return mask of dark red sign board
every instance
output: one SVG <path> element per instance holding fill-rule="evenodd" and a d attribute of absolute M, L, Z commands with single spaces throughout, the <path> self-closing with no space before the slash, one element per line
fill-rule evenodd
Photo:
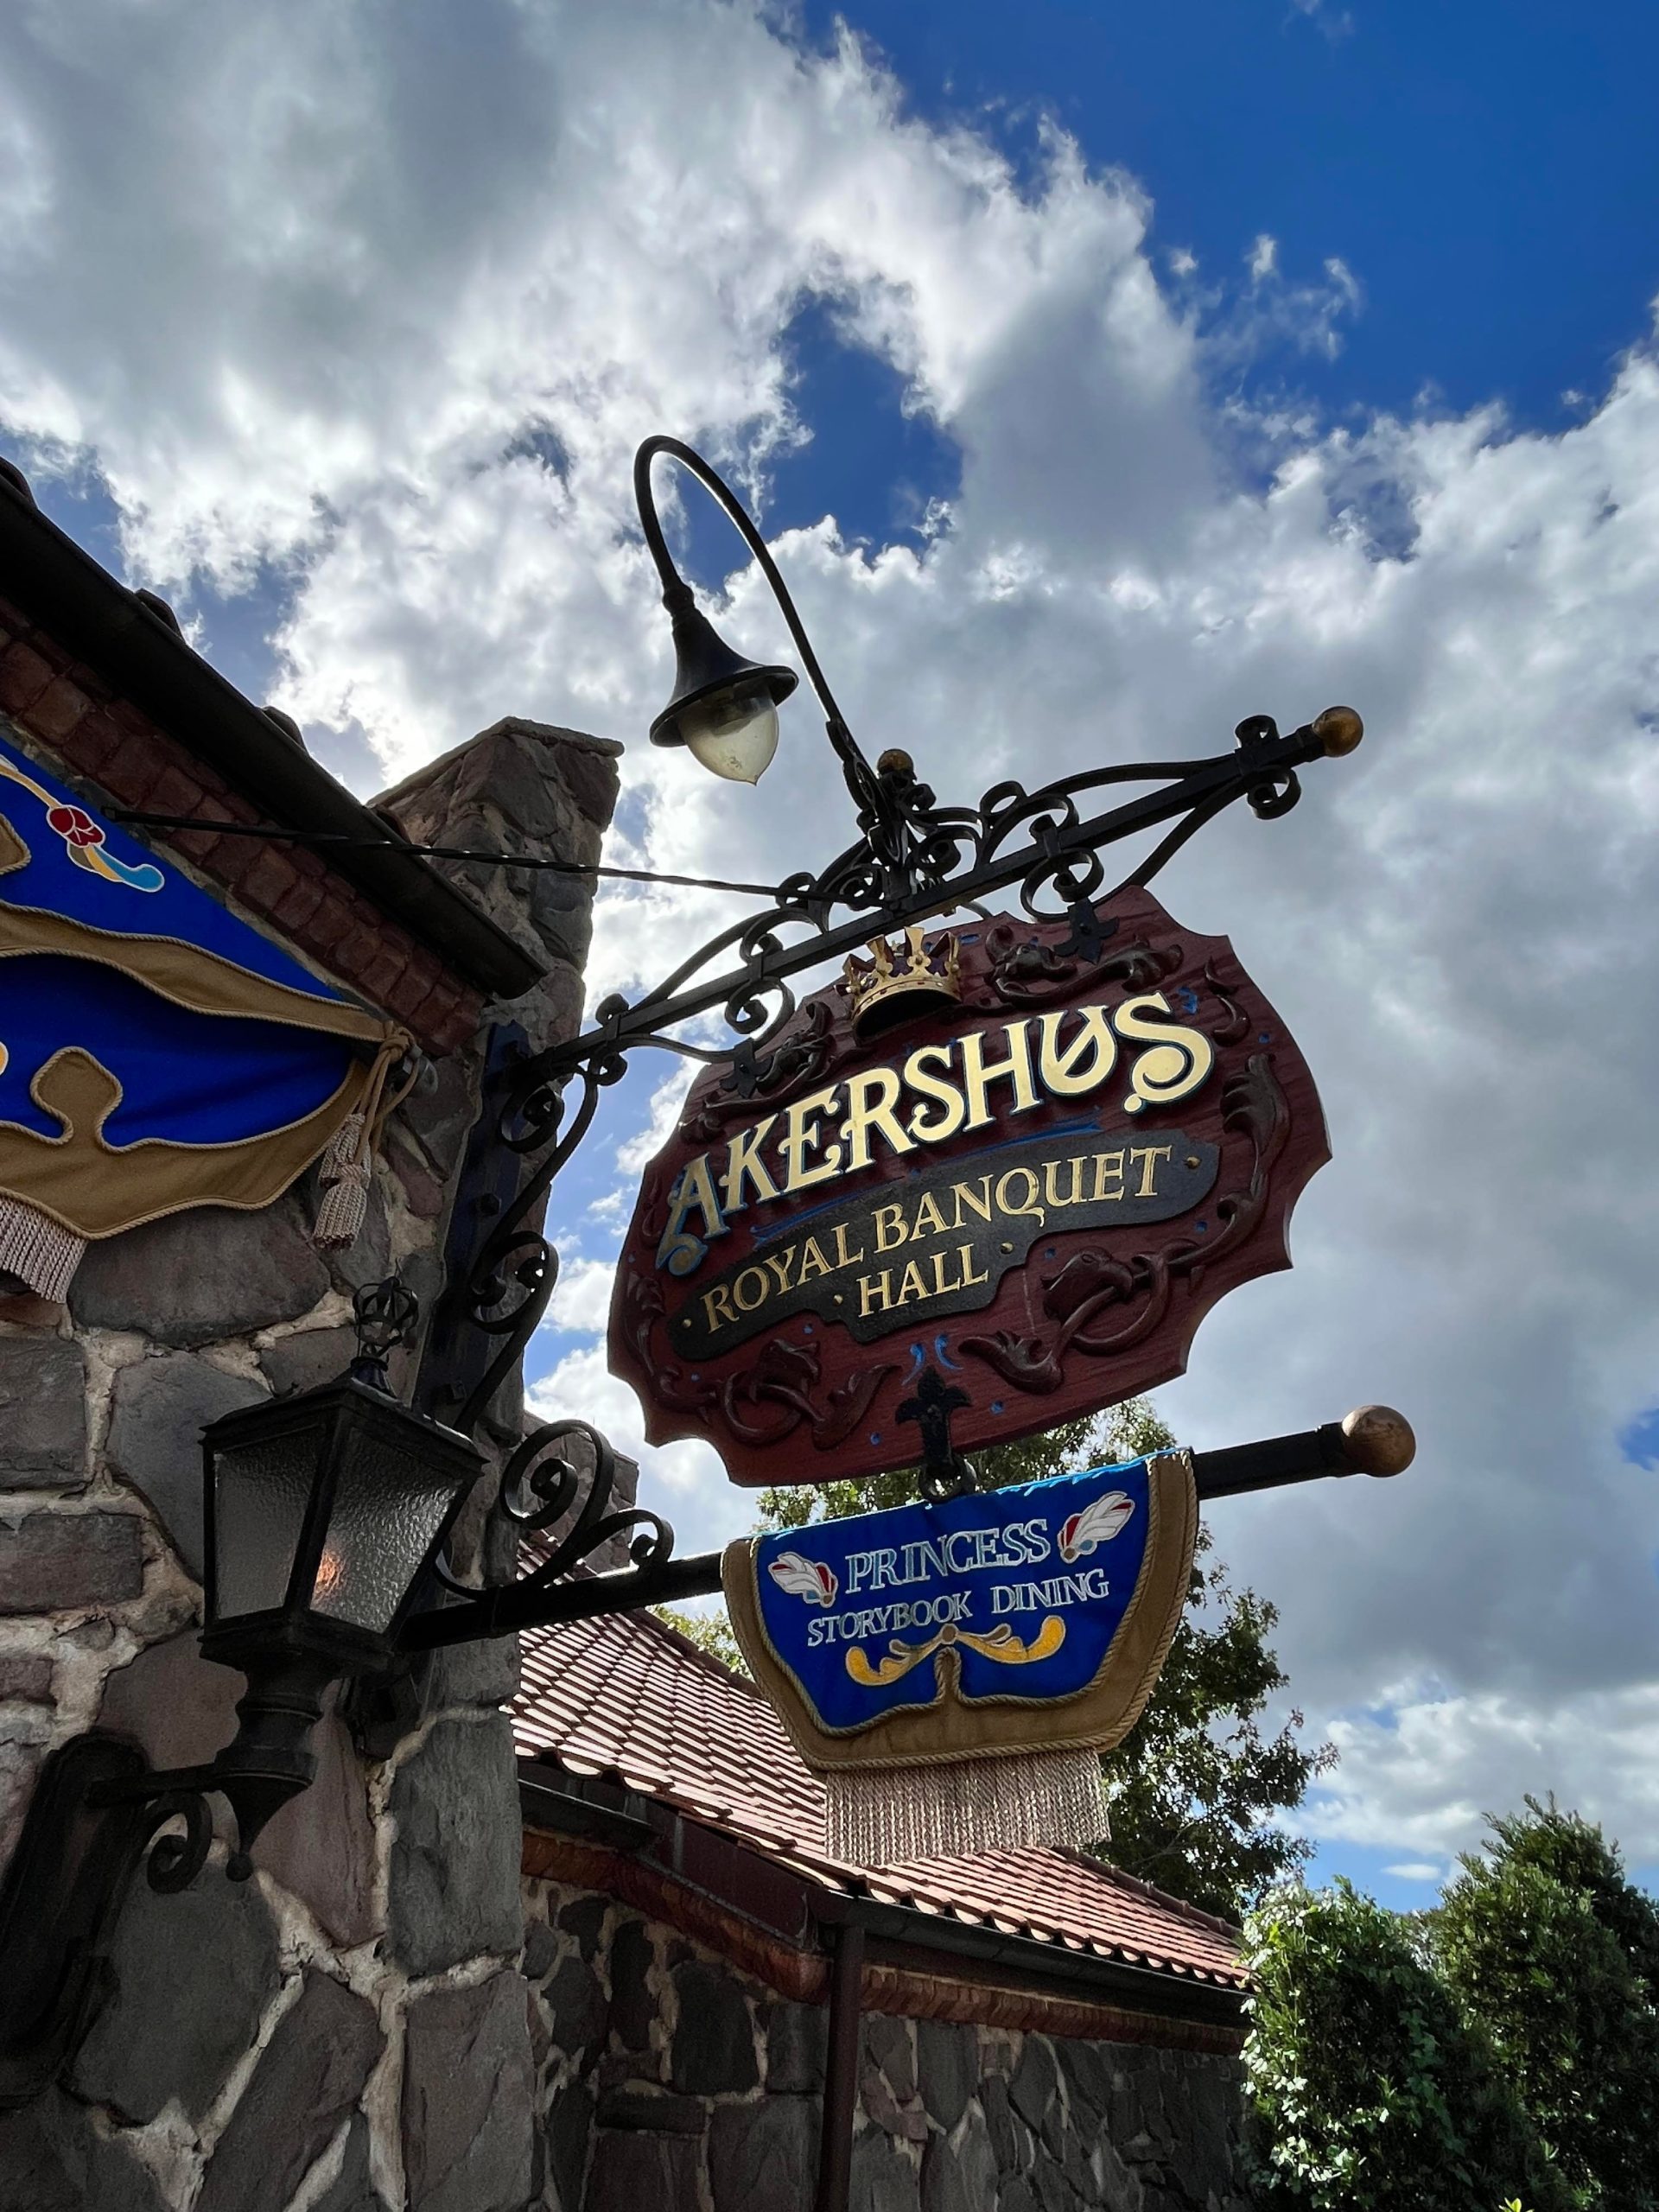
<path fill-rule="evenodd" d="M 791 1484 L 881 1472 L 918 1457 L 918 1431 L 895 1414 L 930 1363 L 969 1396 L 951 1440 L 967 1452 L 1102 1408 L 1179 1375 L 1202 1316 L 1232 1287 L 1288 1264 L 1285 1228 L 1296 1197 L 1328 1154 L 1321 1108 L 1300 1052 L 1224 940 L 1179 930 L 1147 891 L 1128 889 L 1098 908 L 1096 926 L 999 918 L 906 936 L 804 1002 L 745 1096 L 729 1068 L 711 1069 L 690 1091 L 678 1131 L 647 1170 L 620 1257 L 610 1319 L 611 1365 L 639 1395 L 651 1441 L 704 1437 L 740 1484 Z"/>

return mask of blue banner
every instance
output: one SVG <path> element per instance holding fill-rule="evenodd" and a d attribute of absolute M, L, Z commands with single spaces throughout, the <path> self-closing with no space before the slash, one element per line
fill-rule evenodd
<path fill-rule="evenodd" d="M 1097 1683 L 1141 1588 L 1155 1527 L 1148 1462 L 1141 1459 L 1058 1478 L 836 1520 L 760 1538 L 753 1548 L 753 1593 L 766 1643 L 804 1701 L 810 1723 L 828 1736 L 853 1734 L 899 1713 L 936 1706 L 950 1688 L 963 1707 L 1047 1705 L 1074 1699 Z"/>
<path fill-rule="evenodd" d="M 0 741 L 0 811 L 18 840 L 0 861 L 0 905 L 44 912 L 121 939 L 153 938 L 177 942 L 222 963 L 310 999 L 340 1004 L 340 994 L 174 868 L 165 868 L 129 835 L 87 810 L 68 790 L 20 752 Z"/>
<path fill-rule="evenodd" d="M 409 1041 L 382 1014 L 356 1004 L 184 875 L 105 822 L 21 752 L 0 742 L 0 1198 L 32 1211 L 0 1253 L 0 1268 L 16 1273 L 32 1265 L 38 1215 L 71 1239 L 103 1237 L 197 1204 L 263 1207 L 318 1158 L 354 1112 L 378 1107 L 390 1065 Z M 74 1258 L 62 1244 L 39 1278 L 65 1287 Z"/>

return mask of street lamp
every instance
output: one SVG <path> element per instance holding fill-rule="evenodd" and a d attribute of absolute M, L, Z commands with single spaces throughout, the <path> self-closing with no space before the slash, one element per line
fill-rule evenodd
<path fill-rule="evenodd" d="M 663 586 L 663 603 L 671 618 L 677 665 L 671 701 L 649 728 L 653 744 L 686 745 L 701 764 L 723 778 L 754 784 L 772 760 L 779 736 L 776 708 L 796 690 L 798 678 L 788 666 L 751 663 L 727 645 L 695 605 L 691 589 L 680 575 L 668 549 L 652 490 L 652 464 L 659 454 L 672 459 L 708 489 L 737 529 L 769 582 L 826 716 L 829 733 L 856 799 L 864 805 L 872 795 L 874 779 L 839 712 L 791 596 L 764 539 L 736 495 L 703 458 L 677 439 L 658 435 L 644 442 L 635 457 L 634 489 L 642 529 Z"/>
<path fill-rule="evenodd" d="M 778 705 L 798 686 L 795 673 L 785 666 L 760 666 L 747 661 L 726 645 L 693 602 L 690 588 L 680 582 L 664 594 L 672 614 L 677 668 L 671 701 L 650 726 L 651 741 L 659 746 L 685 745 L 701 764 L 720 777 L 753 785 L 775 755 L 779 737 Z"/>

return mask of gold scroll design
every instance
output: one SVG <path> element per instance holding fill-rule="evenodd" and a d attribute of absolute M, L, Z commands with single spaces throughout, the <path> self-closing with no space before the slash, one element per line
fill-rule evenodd
<path fill-rule="evenodd" d="M 316 995 L 263 977 L 219 955 L 175 938 L 109 931 L 55 912 L 10 905 L 0 893 L 0 957 L 43 953 L 89 960 L 118 970 L 181 1007 L 199 1013 L 265 1020 L 378 1046 L 394 1026 L 384 1017 L 342 999 Z M 0 835 L 0 874 L 7 873 L 15 833 Z M 11 830 L 0 816 L 0 834 Z"/>
<path fill-rule="evenodd" d="M 119 1080 L 87 1051 L 72 1046 L 53 1054 L 30 1081 L 30 1096 L 61 1128 L 58 1138 L 43 1137 L 13 1122 L 0 1122 L 0 1192 L 31 1205 L 76 1234 L 95 1240 L 165 1216 L 208 1204 L 254 1211 L 272 1203 L 319 1156 L 351 1112 L 372 1104 L 378 1118 L 397 1101 L 384 1082 L 386 1071 L 410 1043 L 405 1033 L 394 1029 L 372 1064 L 353 1063 L 334 1094 L 307 1116 L 257 1138 L 202 1146 L 147 1138 L 117 1150 L 104 1135 L 104 1125 L 124 1096 Z"/>
<path fill-rule="evenodd" d="M 989 1365 L 1006 1383 L 1028 1393 L 1046 1394 L 1062 1387 L 1069 1353 L 1100 1359 L 1119 1356 L 1151 1337 L 1169 1312 L 1177 1284 L 1184 1280 L 1196 1286 L 1205 1270 L 1253 1233 L 1267 1211 L 1273 1171 L 1292 1134 L 1289 1108 L 1268 1052 L 1251 1054 L 1243 1071 L 1225 1080 L 1221 1096 L 1224 1129 L 1247 1139 L 1251 1154 L 1246 1178 L 1211 1205 L 1221 1228 L 1215 1236 L 1184 1235 L 1162 1250 L 1137 1252 L 1123 1259 L 1103 1249 L 1086 1248 L 1073 1253 L 1042 1285 L 1041 1312 L 1058 1325 L 1047 1336 L 1006 1331 L 963 1337 L 957 1349 Z M 1116 1330 L 1101 1334 L 1097 1324 L 1115 1306 L 1130 1317 Z M 1231 1026 L 1239 1010 L 1217 989 Z"/>
<path fill-rule="evenodd" d="M 1191 1453 L 1170 1450 L 1148 1459 L 1148 1534 L 1134 1591 L 1094 1679 L 1069 1695 L 1039 1697 L 1017 1688 L 1021 1675 L 1011 1669 L 1007 1690 L 964 1701 L 957 1690 L 959 1656 L 947 1645 L 936 1653 L 934 1693 L 914 1704 L 835 1729 L 822 1723 L 805 1684 L 771 1640 L 762 1616 L 757 1574 L 758 1539 L 741 1539 L 726 1547 L 721 1574 L 732 1624 L 752 1673 L 808 1767 L 816 1772 L 932 1764 L 1023 1751 L 1115 1747 L 1138 1719 L 1162 1666 L 1185 1605 L 1198 1531 L 1198 1508 Z"/>
<path fill-rule="evenodd" d="M 899 1680 L 944 1647 L 963 1646 L 999 1664 L 1026 1665 L 1046 1660 L 1060 1649 L 1066 1637 L 1065 1622 L 1058 1615 L 1047 1616 L 1029 1643 L 1018 1637 L 1007 1622 L 983 1634 L 948 1623 L 923 1644 L 911 1646 L 896 1638 L 889 1643 L 887 1654 L 873 1666 L 862 1648 L 855 1646 L 845 1655 L 847 1674 L 863 1688 L 880 1688 Z"/>
<path fill-rule="evenodd" d="M 0 1193 L 31 1204 L 74 1233 L 94 1240 L 200 1205 L 256 1211 L 270 1204 L 322 1154 L 349 1114 L 368 1106 L 378 1125 L 397 1100 L 385 1078 L 413 1042 L 403 1027 L 362 1006 L 276 983 L 179 938 L 105 931 L 58 913 L 8 904 L 0 895 L 0 957 L 41 953 L 94 961 L 126 975 L 167 1000 L 198 1013 L 264 1021 L 342 1037 L 369 1049 L 369 1057 L 350 1067 L 334 1095 L 302 1119 L 256 1138 L 205 1147 L 149 1139 L 118 1149 L 105 1136 L 104 1125 L 124 1096 L 119 1080 L 90 1051 L 63 1047 L 40 1067 L 29 1086 L 35 1103 L 60 1123 L 60 1135 L 47 1138 L 15 1122 L 0 1122 Z M 0 813 L 0 876 L 26 865 L 31 850 L 13 823 Z M 10 1051 L 0 1041 L 0 1071 L 8 1064 Z"/>

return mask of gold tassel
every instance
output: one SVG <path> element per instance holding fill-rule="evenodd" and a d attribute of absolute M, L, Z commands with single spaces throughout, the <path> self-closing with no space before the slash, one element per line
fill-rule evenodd
<path fill-rule="evenodd" d="M 849 1864 L 878 1866 L 1045 1843 L 1084 1848 L 1109 1836 L 1097 1749 L 1027 1752 L 899 1768 L 835 1770 L 824 1773 L 826 1847 L 831 1855 Z"/>
<path fill-rule="evenodd" d="M 323 1192 L 311 1241 L 321 1251 L 343 1251 L 353 1243 L 365 1219 L 372 1161 L 364 1141 L 367 1127 L 366 1116 L 359 1111 L 347 1116 L 321 1158 L 320 1174 Z"/>
<path fill-rule="evenodd" d="M 396 1030 L 383 1042 L 369 1076 L 359 1106 L 346 1117 L 321 1157 L 319 1174 L 323 1192 L 312 1235 L 313 1245 L 325 1252 L 345 1250 L 354 1243 L 365 1220 L 375 1145 L 389 1115 L 413 1085 L 415 1068 L 394 1093 L 387 1089 L 390 1070 L 406 1056 L 414 1057 L 413 1040 L 405 1031 Z"/>
<path fill-rule="evenodd" d="M 13 1198 L 0 1196 L 0 1272 L 16 1276 L 41 1298 L 61 1304 L 78 1265 L 87 1249 L 86 1241 L 38 1209 Z"/>

